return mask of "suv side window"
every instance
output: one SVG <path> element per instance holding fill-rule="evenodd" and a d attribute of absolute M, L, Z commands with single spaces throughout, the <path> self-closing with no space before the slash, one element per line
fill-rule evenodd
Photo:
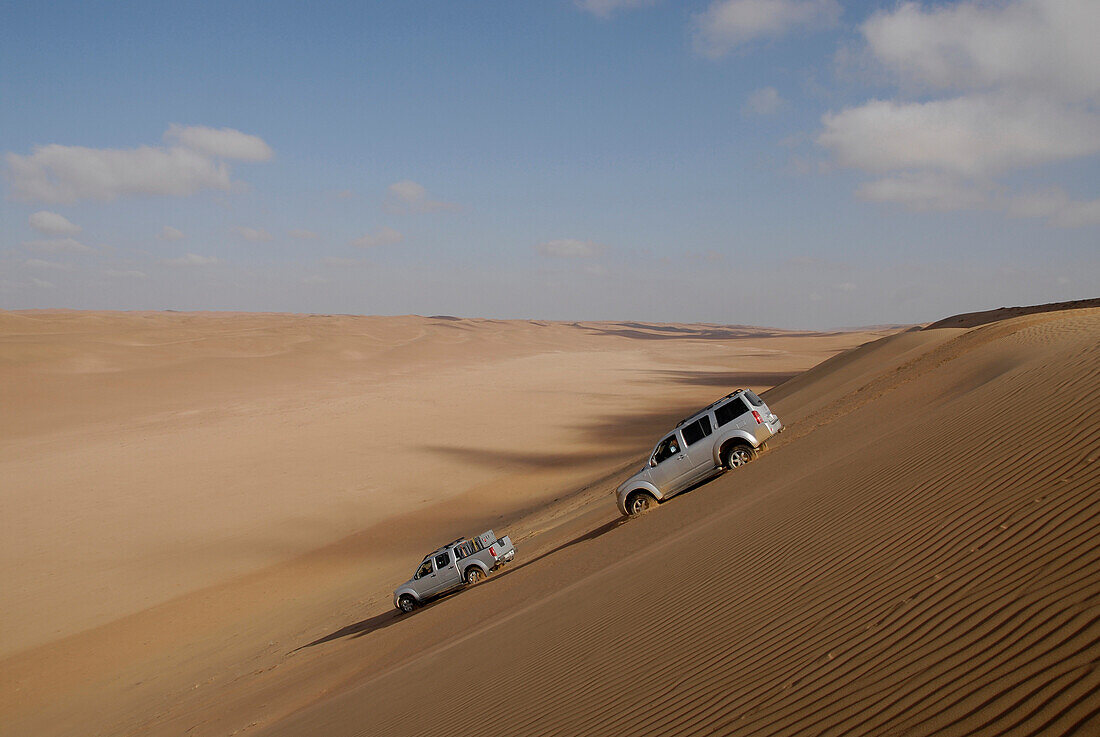
<path fill-rule="evenodd" d="M 447 553 L 442 553 L 444 554 L 437 555 L 435 559 L 436 565 L 436 569 L 440 570 L 448 566 L 450 561 L 449 557 Z"/>
<path fill-rule="evenodd" d="M 714 412 L 717 424 L 720 427 L 725 425 L 750 411 L 739 397 L 734 397 L 727 403 L 717 408 Z"/>
<path fill-rule="evenodd" d="M 432 573 L 432 563 L 431 558 L 423 562 L 417 571 L 414 577 L 415 579 L 419 579 Z"/>
<path fill-rule="evenodd" d="M 656 463 L 660 463 L 679 452 L 678 442 L 675 433 L 664 439 L 658 446 L 653 456 Z"/>
<path fill-rule="evenodd" d="M 686 445 L 692 445 L 712 433 L 710 420 L 708 416 L 703 416 L 697 420 L 683 427 L 681 431 Z"/>

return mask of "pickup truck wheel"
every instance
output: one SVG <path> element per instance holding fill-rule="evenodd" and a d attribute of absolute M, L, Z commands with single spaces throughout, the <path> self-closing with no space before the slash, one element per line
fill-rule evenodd
<path fill-rule="evenodd" d="M 626 509 L 631 516 L 636 516 L 648 510 L 656 505 L 656 500 L 649 494 L 645 492 L 635 492 L 628 497 L 626 505 Z"/>
<path fill-rule="evenodd" d="M 413 611 L 416 605 L 415 599 L 411 596 L 406 594 L 400 597 L 398 603 L 400 610 L 405 613 L 409 613 Z"/>
<path fill-rule="evenodd" d="M 748 445 L 744 444 L 735 444 L 728 449 L 724 458 L 725 464 L 728 469 L 732 469 L 740 467 L 750 462 L 755 457 L 756 453 L 755 449 Z"/>
<path fill-rule="evenodd" d="M 472 567 L 465 573 L 465 579 L 467 584 L 472 586 L 480 582 L 484 577 L 483 571 L 476 567 Z"/>

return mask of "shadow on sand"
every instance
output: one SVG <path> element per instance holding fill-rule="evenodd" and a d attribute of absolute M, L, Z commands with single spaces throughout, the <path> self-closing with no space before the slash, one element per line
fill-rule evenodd
<path fill-rule="evenodd" d="M 359 638 L 394 625 L 414 615 L 406 615 L 394 609 L 346 626 L 302 646 L 295 648 L 294 652 L 344 638 Z M 627 522 L 626 518 L 617 518 L 535 557 L 492 575 L 478 586 L 488 586 L 514 572 L 537 561 L 560 552 L 575 545 L 597 538 Z M 415 610 L 429 609 L 441 604 L 465 589 L 459 588 L 432 601 Z"/>

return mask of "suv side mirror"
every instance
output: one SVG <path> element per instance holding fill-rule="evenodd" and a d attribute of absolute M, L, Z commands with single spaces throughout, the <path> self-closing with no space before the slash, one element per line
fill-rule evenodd
<path fill-rule="evenodd" d="M 655 458 L 656 457 L 651 457 L 648 463 L 649 467 L 653 468 L 657 466 L 657 462 Z"/>

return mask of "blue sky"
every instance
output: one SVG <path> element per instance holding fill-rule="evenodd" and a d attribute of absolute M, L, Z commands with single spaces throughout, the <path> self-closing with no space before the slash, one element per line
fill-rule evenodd
<path fill-rule="evenodd" d="M 5 180 L 0 219 L 0 308 L 204 309 L 716 322 L 815 328 L 931 320 L 953 312 L 1097 296 L 1100 291 L 1100 61 L 1089 32 L 1100 24 L 1100 4 L 1084 0 L 1014 0 L 928 4 L 796 0 L 457 2 L 406 3 L 3 3 L 0 7 L 0 142 Z"/>

